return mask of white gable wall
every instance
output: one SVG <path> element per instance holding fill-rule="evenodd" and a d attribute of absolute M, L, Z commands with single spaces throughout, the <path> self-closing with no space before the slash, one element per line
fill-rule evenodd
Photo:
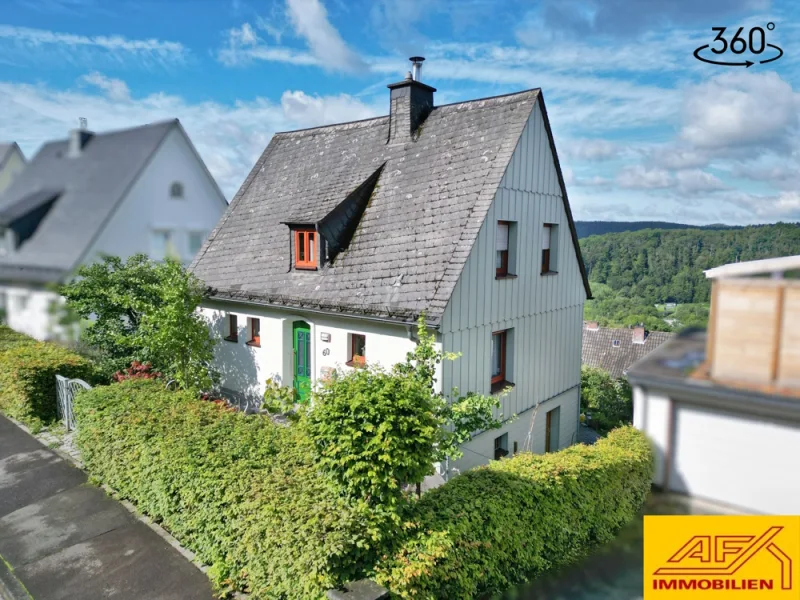
<path fill-rule="evenodd" d="M 10 184 L 16 176 L 25 167 L 25 161 L 21 152 L 15 147 L 10 152 L 10 154 L 0 168 L 0 193 L 2 193 Z"/>
<path fill-rule="evenodd" d="M 138 252 L 150 254 L 153 249 L 153 230 L 168 230 L 173 232 L 174 244 L 183 262 L 187 264 L 193 259 L 188 250 L 188 236 L 191 231 L 204 232 L 204 239 L 216 225 L 227 205 L 218 189 L 199 161 L 182 132 L 176 125 L 170 131 L 86 255 L 84 263 L 95 262 L 101 253 L 127 257 Z M 173 182 L 183 183 L 184 195 L 182 199 L 170 197 L 170 187 Z"/>
<path fill-rule="evenodd" d="M 533 407 L 542 402 L 534 426 L 533 450 L 544 451 L 544 427 L 547 412 L 560 405 L 559 447 L 565 447 L 575 442 L 578 420 L 583 306 L 586 296 L 555 166 L 543 118 L 538 105 L 533 110 L 443 316 L 441 329 L 443 346 L 446 351 L 461 352 L 462 358 L 444 365 L 443 387 L 489 394 L 491 385 L 491 336 L 494 331 L 511 330 L 506 367 L 507 377 L 515 387 L 502 401 L 501 415 L 506 418 L 519 414 L 517 421 L 500 430 L 483 433 L 466 445 L 465 456 L 454 464 L 461 471 L 486 462 L 493 456 L 494 438 L 509 432 L 508 448 L 511 452 L 515 440 L 521 450 L 530 427 Z M 516 269 L 509 269 L 517 278 L 495 280 L 495 241 L 497 220 L 516 222 Z M 557 244 L 552 251 L 557 257 L 557 275 L 540 275 L 543 223 L 558 223 Z"/>

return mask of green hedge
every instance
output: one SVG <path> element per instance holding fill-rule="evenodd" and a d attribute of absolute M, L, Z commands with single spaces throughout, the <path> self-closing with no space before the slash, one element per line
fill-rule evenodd
<path fill-rule="evenodd" d="M 55 375 L 59 374 L 69 378 L 81 378 L 93 383 L 95 372 L 93 364 L 84 358 L 60 346 L 43 342 L 28 342 L 17 339 L 18 343 L 0 354 L 0 410 L 36 429 L 43 423 L 53 421 L 57 416 L 57 396 Z M 3 339 L 7 341 L 14 338 L 5 331 Z"/>
<path fill-rule="evenodd" d="M 18 332 L 5 325 L 0 325 L 0 352 L 7 350 L 20 345 L 36 343 L 36 340 L 24 334 Z"/>
<path fill-rule="evenodd" d="M 108 386 L 99 386 L 76 397 L 77 443 L 91 476 L 112 487 L 144 513 L 153 517 L 211 567 L 209 575 L 220 592 L 238 589 L 252 592 L 254 598 L 322 598 L 326 589 L 340 582 L 364 575 L 359 565 L 375 563 L 379 541 L 386 528 L 367 506 L 346 501 L 331 481 L 320 474 L 301 428 L 277 425 L 268 418 L 232 412 L 212 402 L 197 400 L 185 392 L 164 391 L 163 381 L 129 380 Z"/>
<path fill-rule="evenodd" d="M 443 486 L 425 494 L 417 505 L 417 530 L 390 559 L 380 564 L 376 577 L 399 598 L 477 598 L 487 593 L 502 590 L 531 578 L 546 570 L 582 557 L 595 545 L 610 541 L 624 524 L 636 516 L 649 492 L 653 462 L 650 446 L 643 434 L 630 427 L 623 427 L 612 432 L 593 446 L 579 445 L 548 455 L 521 454 L 460 475 Z"/>

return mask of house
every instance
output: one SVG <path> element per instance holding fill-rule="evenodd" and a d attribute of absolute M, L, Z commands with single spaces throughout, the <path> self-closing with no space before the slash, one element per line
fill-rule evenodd
<path fill-rule="evenodd" d="M 673 334 L 664 332 L 647 331 L 642 325 L 629 328 L 604 328 L 599 326 L 597 322 L 588 321 L 583 324 L 582 352 L 581 356 L 582 364 L 603 369 L 614 378 L 624 377 L 629 367 L 659 346 L 671 338 Z"/>
<path fill-rule="evenodd" d="M 204 310 L 219 341 L 215 362 L 222 374 L 222 391 L 230 397 L 259 400 L 267 378 L 293 387 L 304 400 L 311 386 L 336 368 L 356 368 L 364 361 L 388 367 L 403 360 L 415 346 L 416 320 L 423 313 L 442 350 L 462 353 L 461 359 L 445 363 L 438 379 L 442 389 L 494 393 L 511 386 L 498 414 L 519 417 L 498 431 L 482 433 L 465 446 L 465 457 L 455 466 L 462 470 L 524 447 L 534 409 L 538 404 L 532 447 L 540 453 L 574 443 L 579 416 L 580 342 L 583 305 L 590 292 L 542 95 L 540 89 L 436 107 L 434 88 L 419 80 L 420 58 L 405 80 L 389 85 L 390 115 L 372 119 L 275 134 L 191 267 L 210 288 Z"/>
<path fill-rule="evenodd" d="M 8 144 L 0 143 L 0 193 L 2 193 L 25 166 L 25 159 L 24 155 L 17 144 L 12 142 Z"/>
<path fill-rule="evenodd" d="M 84 129 L 71 131 L 68 139 L 46 143 L 0 197 L 0 304 L 11 327 L 40 339 L 63 336 L 64 332 L 56 323 L 51 308 L 62 299 L 52 289 L 54 285 L 67 281 L 80 265 L 92 263 L 104 254 L 126 257 L 142 251 L 159 260 L 171 252 L 188 264 L 227 207 L 227 202 L 179 122 L 171 120 L 124 130 L 96 134 Z"/>
<path fill-rule="evenodd" d="M 627 377 L 634 387 L 634 425 L 649 435 L 657 452 L 654 483 L 664 489 L 731 505 L 740 510 L 773 514 L 800 514 L 800 477 L 797 472 L 797 456 L 800 451 L 800 280 L 781 276 L 800 271 L 800 256 L 729 264 L 705 272 L 712 281 L 712 299 L 708 332 L 693 331 L 677 335 L 631 368 Z"/>

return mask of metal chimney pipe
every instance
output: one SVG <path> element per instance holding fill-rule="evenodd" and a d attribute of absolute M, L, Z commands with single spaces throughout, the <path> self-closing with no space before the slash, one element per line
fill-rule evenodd
<path fill-rule="evenodd" d="M 412 79 L 415 81 L 419 81 L 420 79 L 422 63 L 425 59 L 424 57 L 414 56 L 409 59 L 412 63 Z"/>

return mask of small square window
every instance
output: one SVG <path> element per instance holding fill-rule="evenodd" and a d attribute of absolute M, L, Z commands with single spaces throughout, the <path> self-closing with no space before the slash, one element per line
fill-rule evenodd
<path fill-rule="evenodd" d="M 260 319 L 256 318 L 248 318 L 249 326 L 249 341 L 246 343 L 251 346 L 260 347 Z"/>
<path fill-rule="evenodd" d="M 620 347 L 620 340 L 616 339 L 615 339 L 613 340 L 612 341 L 612 346 L 615 347 Z"/>
<path fill-rule="evenodd" d="M 365 365 L 366 359 L 366 339 L 365 335 L 359 334 L 350 334 L 350 340 L 349 357 L 346 365 L 354 367 L 360 367 Z"/>
<path fill-rule="evenodd" d="M 317 269 L 317 235 L 315 231 L 311 229 L 299 229 L 294 231 L 295 264 L 296 268 L 303 269 Z"/>
<path fill-rule="evenodd" d="M 182 183 L 178 182 L 173 182 L 170 187 L 170 197 L 179 199 L 184 197 L 184 188 Z"/>
<path fill-rule="evenodd" d="M 504 457 L 508 455 L 508 435 L 509 434 L 505 433 L 498 437 L 494 439 L 494 456 L 495 460 L 499 460 Z"/>
<path fill-rule="evenodd" d="M 237 315 L 233 314 L 229 314 L 226 321 L 226 330 L 224 340 L 232 342 L 238 342 L 238 320 Z"/>

